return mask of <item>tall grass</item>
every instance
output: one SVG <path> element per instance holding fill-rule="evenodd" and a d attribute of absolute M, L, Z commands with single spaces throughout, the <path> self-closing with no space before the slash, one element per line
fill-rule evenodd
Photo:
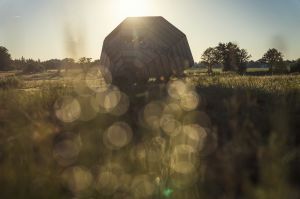
<path fill-rule="evenodd" d="M 59 121 L 55 114 L 55 105 L 62 96 L 77 96 L 71 81 L 27 81 L 3 87 L 0 91 L 0 198 L 137 198 L 141 196 L 152 198 L 258 198 L 262 199 L 273 198 L 299 198 L 300 175 L 299 170 L 300 139 L 299 135 L 300 107 L 300 76 L 271 76 L 261 77 L 241 76 L 230 74 L 212 76 L 203 75 L 187 76 L 186 81 L 193 84 L 201 100 L 196 111 L 184 112 L 183 116 L 192 115 L 189 120 L 196 121 L 201 125 L 216 133 L 215 142 L 211 142 L 204 154 L 197 154 L 197 176 L 176 176 L 176 181 L 171 180 L 174 178 L 167 165 L 170 158 L 168 154 L 170 142 L 166 136 L 162 135 L 161 130 L 153 131 L 142 126 L 139 119 L 139 113 L 149 102 L 168 99 L 165 85 L 151 85 L 145 90 L 146 94 L 128 94 L 131 106 L 124 116 L 116 116 L 98 113 L 92 120 L 67 123 Z M 132 143 L 118 151 L 108 149 L 102 140 L 105 130 L 116 121 L 126 121 L 132 128 L 133 134 Z M 57 155 L 57 143 L 67 138 L 77 142 L 81 149 L 76 160 L 71 159 L 70 162 L 62 162 Z M 90 173 L 92 177 L 92 184 L 82 191 L 78 191 L 90 177 Z M 72 151 L 66 151 L 64 156 L 72 156 Z M 76 173 L 71 181 L 65 177 Z M 189 186 L 181 187 L 187 182 L 194 182 Z M 143 161 L 134 158 L 147 156 Z M 135 194 L 127 191 L 133 189 Z M 159 162 L 151 160 L 159 158 Z M 101 190 L 94 188 L 101 186 Z M 99 174 L 102 180 L 98 179 Z"/>

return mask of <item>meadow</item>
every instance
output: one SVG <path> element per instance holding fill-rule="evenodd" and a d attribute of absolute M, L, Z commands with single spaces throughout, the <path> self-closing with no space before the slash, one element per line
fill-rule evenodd
<path fill-rule="evenodd" d="M 196 198 L 257 198 L 261 199 L 276 198 L 284 198 L 295 199 L 300 197 L 300 124 L 300 75 L 272 75 L 256 76 L 217 72 L 211 76 L 197 70 L 187 72 L 183 79 L 173 79 L 168 82 L 152 82 L 125 92 L 112 85 L 106 85 L 88 72 L 75 71 L 70 74 L 60 74 L 55 71 L 26 75 L 13 72 L 0 75 L 0 198 L 67 198 Z"/>

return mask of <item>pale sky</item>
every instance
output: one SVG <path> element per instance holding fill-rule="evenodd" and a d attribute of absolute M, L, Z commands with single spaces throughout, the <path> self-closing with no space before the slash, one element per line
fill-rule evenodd
<path fill-rule="evenodd" d="M 69 57 L 78 58 L 84 56 L 99 59 L 104 38 L 120 23 L 128 16 L 162 16 L 186 34 L 195 60 L 199 61 L 202 53 L 208 47 L 215 46 L 220 42 L 226 42 L 233 41 L 248 50 L 254 60 L 258 59 L 270 48 L 277 48 L 283 52 L 286 58 L 293 59 L 300 57 L 300 0 L 0 0 L 0 46 L 6 46 L 13 58 L 23 57 L 45 60 L 53 58 L 62 58 Z"/>

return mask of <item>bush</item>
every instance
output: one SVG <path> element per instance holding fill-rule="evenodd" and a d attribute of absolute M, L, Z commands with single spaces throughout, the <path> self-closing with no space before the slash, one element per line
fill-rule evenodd
<path fill-rule="evenodd" d="M 44 67 L 41 63 L 31 60 L 27 62 L 23 70 L 24 73 L 35 73 L 42 72 L 46 69 Z"/>
<path fill-rule="evenodd" d="M 296 62 L 291 65 L 290 72 L 300 72 L 300 60 L 299 58 Z"/>
<path fill-rule="evenodd" d="M 5 89 L 11 88 L 15 88 L 20 87 L 21 83 L 21 80 L 20 80 L 14 76 L 8 76 L 10 77 L 6 77 L 0 78 L 0 88 Z"/>

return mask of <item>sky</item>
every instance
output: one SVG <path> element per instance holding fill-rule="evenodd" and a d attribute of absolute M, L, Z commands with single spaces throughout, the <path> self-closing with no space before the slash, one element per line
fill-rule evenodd
<path fill-rule="evenodd" d="M 286 59 L 295 59 L 300 57 L 300 0 L 0 0 L 0 46 L 6 46 L 13 58 L 23 57 L 44 60 L 55 58 L 71 57 L 77 59 L 84 56 L 99 59 L 104 38 L 120 23 L 128 16 L 162 16 L 186 34 L 195 61 L 200 61 L 201 55 L 206 48 L 215 46 L 220 42 L 227 42 L 231 41 L 248 50 L 254 60 L 259 59 L 270 48 L 276 48 L 283 52 Z"/>

